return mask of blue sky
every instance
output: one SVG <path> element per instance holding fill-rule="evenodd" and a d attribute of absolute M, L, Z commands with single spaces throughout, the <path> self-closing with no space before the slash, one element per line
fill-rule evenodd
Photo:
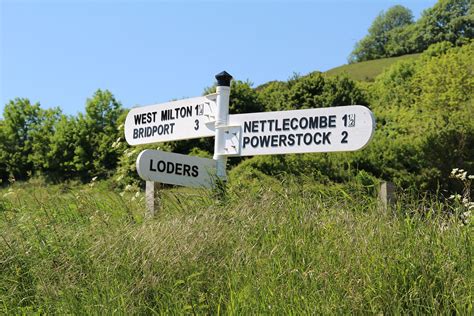
<path fill-rule="evenodd" d="M 250 80 L 256 86 L 272 80 L 286 80 L 294 73 L 304 74 L 317 70 L 324 71 L 345 63 L 356 42 L 366 34 L 369 26 L 378 14 L 396 4 L 405 5 L 418 18 L 423 10 L 434 5 L 436 0 L 398 1 L 380 0 L 344 1 L 340 0 L 310 1 L 152 1 L 148 0 L 134 1 L 91 0 L 79 1 L 0 0 L 0 114 L 7 102 L 16 97 L 24 97 L 41 104 L 45 108 L 58 106 L 68 115 L 84 111 L 85 101 L 98 89 L 109 89 L 125 107 L 158 103 L 174 99 L 201 95 L 204 88 L 213 84 L 215 73 L 226 70 L 239 80 Z"/>

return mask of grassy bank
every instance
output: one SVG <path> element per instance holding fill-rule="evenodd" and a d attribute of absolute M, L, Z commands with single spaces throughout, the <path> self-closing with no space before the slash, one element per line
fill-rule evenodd
<path fill-rule="evenodd" d="M 351 64 L 343 65 L 329 70 L 324 73 L 328 74 L 329 76 L 347 74 L 349 78 L 359 81 L 374 81 L 375 77 L 394 64 L 400 61 L 405 60 L 410 60 L 418 58 L 421 54 L 413 54 L 409 55 L 405 55 L 397 57 L 385 58 Z"/>
<path fill-rule="evenodd" d="M 237 314 L 260 313 L 425 313 L 472 313 L 473 290 L 472 239 L 472 226 L 461 225 L 455 217 L 445 216 L 446 210 L 441 202 L 423 200 L 409 200 L 402 202 L 391 212 L 383 212 L 368 188 L 346 185 L 322 186 L 305 179 L 277 181 L 262 179 L 251 183 L 233 183 L 226 202 L 219 205 L 208 191 L 166 190 L 163 194 L 163 210 L 156 219 L 144 222 L 142 218 L 144 201 L 132 193 L 121 195 L 108 189 L 106 183 L 89 186 L 45 186 L 41 184 L 21 184 L 0 191 L 0 312 L 10 314 L 29 312 L 95 314 L 108 313 L 229 313 Z"/>

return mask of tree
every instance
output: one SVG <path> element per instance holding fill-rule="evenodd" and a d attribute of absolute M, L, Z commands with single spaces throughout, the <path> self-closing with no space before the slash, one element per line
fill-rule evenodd
<path fill-rule="evenodd" d="M 425 49 L 432 44 L 444 41 L 448 41 L 454 44 L 461 45 L 466 43 L 474 37 L 474 3 L 470 0 L 439 0 L 433 7 L 424 11 L 418 23 L 421 37 Z"/>
<path fill-rule="evenodd" d="M 78 121 L 75 117 L 63 115 L 60 115 L 59 119 L 58 119 L 54 128 L 56 132 L 52 135 L 48 154 L 47 154 L 49 165 L 48 163 L 46 176 L 51 180 L 55 180 L 56 181 L 74 178 L 79 176 L 79 174 L 75 164 L 75 152 L 79 144 L 79 134 Z"/>
<path fill-rule="evenodd" d="M 46 176 L 51 171 L 55 171 L 55 162 L 49 159 L 50 146 L 52 139 L 56 132 L 56 125 L 61 115 L 61 110 L 58 108 L 51 108 L 53 109 L 40 110 L 38 114 L 38 122 L 30 132 L 30 136 L 29 145 L 32 151 L 29 155 L 28 160 L 32 163 L 33 173 L 41 173 Z"/>
<path fill-rule="evenodd" d="M 33 164 L 30 157 L 33 153 L 34 135 L 34 130 L 40 128 L 43 114 L 39 103 L 31 104 L 29 99 L 17 98 L 8 103 L 5 107 L 3 112 L 4 120 L 2 126 L 2 141 L 0 150 L 2 153 L 2 160 L 6 167 L 6 172 L 16 179 L 22 180 L 27 178 L 33 171 Z"/>
<path fill-rule="evenodd" d="M 386 49 L 386 45 L 390 40 L 391 32 L 397 33 L 401 33 L 404 28 L 414 22 L 412 12 L 407 8 L 400 5 L 396 5 L 387 10 L 387 12 L 381 12 L 374 21 L 368 31 L 369 34 L 357 43 L 349 58 L 349 62 L 357 62 L 379 58 L 386 57 L 388 56 Z"/>
<path fill-rule="evenodd" d="M 258 92 L 258 97 L 263 106 L 266 111 L 279 111 L 284 110 L 288 108 L 288 102 L 289 84 L 286 82 L 277 81 L 273 81 L 264 85 L 264 86 L 257 90 Z"/>
<path fill-rule="evenodd" d="M 77 120 L 77 134 L 75 137 L 74 165 L 81 178 L 85 180 L 94 176 L 105 176 L 108 172 L 116 167 L 119 154 L 116 149 L 111 146 L 118 138 L 122 136 L 119 132 L 117 126 L 117 122 L 123 111 L 120 103 L 116 100 L 111 92 L 107 90 L 103 91 L 99 89 L 94 93 L 93 97 L 86 100 L 86 115 L 79 114 Z"/>
<path fill-rule="evenodd" d="M 344 76 L 328 77 L 318 72 L 299 78 L 291 88 L 288 94 L 288 110 L 293 109 L 318 108 L 321 107 L 340 106 L 354 104 L 366 104 L 364 93 L 355 83 L 355 82 Z"/>
<path fill-rule="evenodd" d="M 4 145 L 5 145 L 7 140 L 5 130 L 5 125 L 4 121 L 0 118 L 0 185 L 5 182 L 8 178 L 7 163 L 6 165 L 7 158 L 7 154 L 5 150 Z"/>

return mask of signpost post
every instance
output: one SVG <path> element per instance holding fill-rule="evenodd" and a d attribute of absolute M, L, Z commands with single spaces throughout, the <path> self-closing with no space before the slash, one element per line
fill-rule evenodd
<path fill-rule="evenodd" d="M 154 214 L 154 202 L 157 188 L 151 184 L 156 182 L 193 187 L 211 188 L 226 182 L 226 157 L 298 153 L 351 151 L 360 150 L 370 142 L 375 129 L 375 118 L 372 112 L 364 106 L 357 105 L 285 111 L 229 115 L 229 104 L 231 75 L 224 71 L 216 75 L 217 85 L 215 94 L 131 109 L 127 116 L 125 124 L 125 138 L 130 145 L 134 145 L 215 136 L 214 154 L 213 159 L 194 157 L 155 150 L 145 150 L 137 157 L 137 170 L 140 177 L 147 181 L 146 199 L 149 210 L 148 214 Z"/>

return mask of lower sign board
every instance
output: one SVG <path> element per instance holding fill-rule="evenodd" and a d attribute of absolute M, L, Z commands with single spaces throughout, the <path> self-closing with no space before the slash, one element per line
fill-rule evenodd
<path fill-rule="evenodd" d="M 375 119 L 373 114 L 368 108 L 358 105 L 297 110 L 229 115 L 229 126 L 225 133 L 225 147 L 218 150 L 220 154 L 232 156 L 242 156 L 280 154 L 320 152 L 354 151 L 363 148 L 371 140 L 375 127 Z"/>
<path fill-rule="evenodd" d="M 214 159 L 203 158 L 155 150 L 144 150 L 139 155 L 137 159 L 136 165 L 139 176 L 144 180 L 189 187 L 195 187 L 208 188 L 212 187 L 216 171 L 216 163 Z"/>
<path fill-rule="evenodd" d="M 134 108 L 130 110 L 126 118 L 125 125 L 125 138 L 129 145 L 136 145 L 161 142 L 204 137 L 210 137 L 215 135 L 214 122 L 214 117 L 216 109 L 216 94 L 186 99 L 153 105 Z"/>

